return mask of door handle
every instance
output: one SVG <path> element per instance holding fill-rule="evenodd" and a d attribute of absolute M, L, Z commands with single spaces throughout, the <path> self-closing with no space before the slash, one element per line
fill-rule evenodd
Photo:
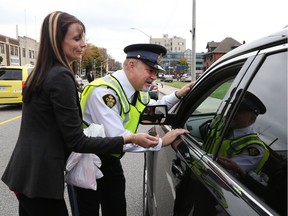
<path fill-rule="evenodd" d="M 184 175 L 184 172 L 179 160 L 175 159 L 174 161 L 173 159 L 172 166 L 172 172 L 174 175 L 175 176 L 180 179 L 182 179 Z"/>

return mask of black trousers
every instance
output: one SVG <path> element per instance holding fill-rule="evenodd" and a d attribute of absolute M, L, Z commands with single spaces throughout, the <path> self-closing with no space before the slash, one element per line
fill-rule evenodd
<path fill-rule="evenodd" d="M 75 187 L 79 212 L 79 216 L 94 216 L 99 215 L 99 207 L 101 204 L 101 211 L 103 216 L 127 216 L 126 209 L 125 184 L 125 179 L 120 159 L 113 157 L 100 157 L 102 162 L 101 170 L 104 175 L 103 177 L 97 180 L 97 191 Z"/>
<path fill-rule="evenodd" d="M 30 198 L 24 195 L 24 194 L 20 194 L 16 196 L 19 202 L 19 216 L 53 216 L 68 216 L 68 212 L 64 198 L 60 200 L 56 199 L 38 198 Z"/>

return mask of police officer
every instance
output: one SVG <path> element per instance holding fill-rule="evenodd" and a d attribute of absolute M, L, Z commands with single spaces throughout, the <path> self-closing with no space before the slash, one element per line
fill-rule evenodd
<path fill-rule="evenodd" d="M 230 126 L 231 130 L 227 138 L 223 142 L 220 149 L 218 161 L 226 168 L 235 172 L 241 176 L 245 175 L 251 171 L 255 171 L 255 173 L 259 173 L 269 156 L 269 151 L 265 143 L 259 138 L 252 125 L 256 120 L 258 115 L 266 113 L 266 108 L 264 104 L 260 100 L 260 99 L 253 94 L 251 92 L 247 91 L 232 121 Z"/>
<path fill-rule="evenodd" d="M 136 132 L 138 126 L 140 114 L 147 105 L 166 104 L 170 108 L 176 103 L 180 101 L 192 87 L 193 83 L 188 83 L 181 89 L 163 97 L 162 99 L 157 101 L 150 99 L 148 92 L 150 85 L 157 77 L 158 71 L 165 71 L 160 65 L 161 57 L 167 53 L 166 49 L 160 45 L 150 44 L 135 44 L 125 47 L 124 51 L 127 55 L 123 65 L 123 70 L 117 71 L 110 75 L 95 80 L 88 85 L 83 92 L 81 98 L 81 105 L 83 112 L 83 118 L 89 124 L 93 122 L 104 125 L 106 136 L 110 136 L 132 134 Z M 105 176 L 97 180 L 97 191 L 76 188 L 80 215 L 99 215 L 99 205 L 101 204 L 102 215 L 109 215 L 126 216 L 126 210 L 125 185 L 125 179 L 120 160 L 123 155 L 98 155 L 102 162 L 101 171 Z M 156 147 L 148 149 L 140 148 L 132 143 L 125 146 L 123 151 L 130 152 L 159 151 L 162 147 L 171 143 L 179 134 L 186 133 L 186 130 L 174 130 L 164 136 Z"/>

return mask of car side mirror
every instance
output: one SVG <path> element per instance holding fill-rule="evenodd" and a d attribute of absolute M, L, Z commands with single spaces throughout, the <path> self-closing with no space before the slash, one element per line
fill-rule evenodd
<path fill-rule="evenodd" d="M 167 106 L 165 105 L 150 105 L 146 107 L 143 112 L 140 116 L 140 124 L 148 125 L 155 124 L 164 124 L 167 116 L 168 111 L 167 110 Z"/>

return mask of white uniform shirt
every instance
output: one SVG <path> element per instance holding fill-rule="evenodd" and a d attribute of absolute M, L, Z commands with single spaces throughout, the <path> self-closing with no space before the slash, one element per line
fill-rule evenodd
<path fill-rule="evenodd" d="M 243 150 L 241 153 L 234 156 L 231 159 L 237 163 L 241 168 L 247 172 L 251 171 L 256 169 L 260 161 L 264 155 L 265 151 L 265 150 L 262 146 L 255 144 L 251 145 L 250 145 L 243 149 Z M 230 136 L 229 135 L 229 139 L 233 139 L 237 138 L 250 134 L 255 133 L 254 128 L 250 126 L 245 128 L 239 129 L 234 129 Z M 258 149 L 259 153 L 259 155 L 253 156 L 249 155 L 249 153 L 248 149 L 252 147 Z"/>
<path fill-rule="evenodd" d="M 127 130 L 124 127 L 120 113 L 121 105 L 118 98 L 116 94 L 112 89 L 104 87 L 96 87 L 91 93 L 88 99 L 84 112 L 83 118 L 89 125 L 93 122 L 97 124 L 103 124 L 105 129 L 105 133 L 107 137 L 121 136 L 132 134 Z M 113 75 L 119 82 L 122 86 L 125 93 L 130 103 L 133 96 L 135 90 L 129 81 L 124 71 L 120 70 L 121 71 L 114 72 Z M 156 147 L 147 149 L 132 143 L 130 144 L 125 144 L 123 150 L 125 152 L 136 152 L 155 151 L 159 151 L 162 146 L 162 139 L 159 139 L 159 143 Z M 174 92 L 169 95 L 165 95 L 161 100 L 150 100 L 149 105 L 155 105 L 166 104 L 169 109 L 179 101 Z M 116 99 L 116 105 L 110 109 L 103 101 L 102 97 L 108 94 L 113 95 Z"/>

